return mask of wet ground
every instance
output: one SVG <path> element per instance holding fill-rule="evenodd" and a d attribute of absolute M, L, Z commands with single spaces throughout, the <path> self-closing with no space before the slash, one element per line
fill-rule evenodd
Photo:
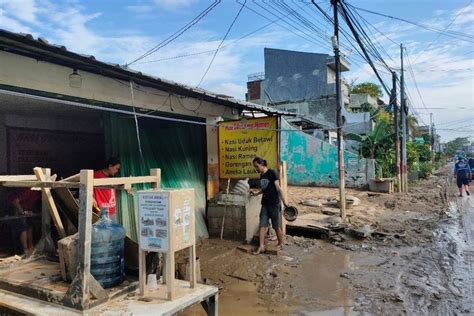
<path fill-rule="evenodd" d="M 396 195 L 371 198 L 361 191 L 353 191 L 362 199 L 359 208 L 352 209 L 350 218 L 353 225 L 369 225 L 387 235 L 359 239 L 344 235 L 337 239 L 323 240 L 288 236 L 286 249 L 277 255 L 262 255 L 256 256 L 238 249 L 239 242 L 210 240 L 201 243 L 198 247 L 198 254 L 201 259 L 201 273 L 206 282 L 220 287 L 219 310 L 222 315 L 474 315 L 474 198 L 455 198 L 455 191 L 443 175 L 412 187 L 410 195 Z M 300 195 L 292 194 L 293 198 L 304 198 L 304 194 L 314 197 L 318 192 L 317 188 L 296 188 Z M 205 315 L 201 307 L 197 306 L 181 315 Z M 332 189 L 323 189 L 319 196 L 332 194 Z M 305 213 L 319 211 L 306 208 Z"/>

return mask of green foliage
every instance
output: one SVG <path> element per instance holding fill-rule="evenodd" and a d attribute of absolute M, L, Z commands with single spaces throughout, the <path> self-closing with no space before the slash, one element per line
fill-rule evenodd
<path fill-rule="evenodd" d="M 378 122 L 384 122 L 386 125 L 391 127 L 391 126 L 393 123 L 393 118 L 392 114 L 383 110 L 379 110 L 376 114 L 375 116 L 375 120 Z"/>
<path fill-rule="evenodd" d="M 432 153 L 428 144 L 422 144 L 424 145 L 418 144 L 416 145 L 415 145 L 417 150 L 419 154 L 419 158 L 420 162 L 431 162 L 432 158 Z"/>
<path fill-rule="evenodd" d="M 371 112 L 371 113 L 375 111 L 376 109 L 369 103 L 363 103 L 360 107 L 361 111 L 364 112 Z"/>
<path fill-rule="evenodd" d="M 469 137 L 459 137 L 447 143 L 446 144 L 446 154 L 450 155 L 454 155 L 455 154 L 457 150 L 462 150 L 464 146 L 468 145 L 469 143 Z"/>
<path fill-rule="evenodd" d="M 447 155 L 446 153 L 438 152 L 435 156 L 435 169 L 439 169 L 446 165 L 447 163 Z"/>
<path fill-rule="evenodd" d="M 406 143 L 407 155 L 407 167 L 409 171 L 416 171 L 416 164 L 419 160 L 420 154 L 418 150 L 417 145 L 410 141 Z"/>
<path fill-rule="evenodd" d="M 356 85 L 351 89 L 351 93 L 358 94 L 362 94 L 366 93 L 375 98 L 381 98 L 383 95 L 382 89 L 379 85 L 369 82 L 365 82 L 360 84 Z"/>
<path fill-rule="evenodd" d="M 428 134 L 423 134 L 422 136 L 425 142 L 425 144 L 431 144 L 432 142 L 432 137 L 431 135 L 427 133 Z"/>
<path fill-rule="evenodd" d="M 419 165 L 419 171 L 418 175 L 420 179 L 426 179 L 432 174 L 433 170 L 433 165 L 430 163 L 432 162 L 421 162 Z"/>
<path fill-rule="evenodd" d="M 363 136 L 355 134 L 350 134 L 346 135 L 346 139 L 358 140 L 361 144 L 359 150 L 359 155 L 365 158 L 375 159 L 377 164 L 378 176 L 390 176 L 393 174 L 394 152 L 394 135 L 392 127 L 383 121 L 379 121 L 371 133 Z"/>

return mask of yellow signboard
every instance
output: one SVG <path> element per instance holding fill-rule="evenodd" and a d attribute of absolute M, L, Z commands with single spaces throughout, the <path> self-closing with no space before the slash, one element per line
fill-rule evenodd
<path fill-rule="evenodd" d="M 253 166 L 252 162 L 255 157 L 260 157 L 266 160 L 269 168 L 277 169 L 278 155 L 277 117 L 266 117 L 260 118 L 237 121 L 221 122 L 219 125 L 219 160 L 220 178 L 258 178 L 259 176 Z"/>

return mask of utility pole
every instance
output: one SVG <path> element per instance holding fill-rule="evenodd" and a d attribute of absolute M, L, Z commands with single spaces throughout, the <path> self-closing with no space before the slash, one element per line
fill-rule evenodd
<path fill-rule="evenodd" d="M 394 124 L 395 132 L 395 146 L 396 166 L 397 188 L 397 192 L 401 192 L 401 186 L 400 161 L 400 148 L 399 125 L 399 120 L 398 111 L 399 111 L 397 103 L 397 93 L 396 89 L 397 85 L 396 86 L 397 77 L 395 71 L 392 71 L 392 80 L 391 103 L 393 111 Z"/>
<path fill-rule="evenodd" d="M 402 131 L 401 154 L 401 179 L 402 187 L 401 185 L 402 192 L 408 192 L 407 162 L 407 158 L 406 143 L 408 134 L 407 130 L 408 126 L 407 121 L 407 113 L 405 93 L 404 71 L 403 52 L 403 44 L 400 44 L 401 71 L 400 80 L 400 93 L 401 111 Z"/>
<path fill-rule="evenodd" d="M 338 157 L 338 168 L 339 190 L 340 212 L 340 216 L 344 221 L 346 217 L 346 209 L 345 186 L 344 163 L 343 140 L 343 133 L 342 128 L 343 124 L 342 119 L 342 102 L 340 70 L 340 58 L 338 34 L 339 34 L 338 11 L 338 4 L 340 0 L 331 0 L 331 4 L 333 5 L 334 21 L 334 35 L 332 39 L 333 47 L 334 51 L 335 65 L 336 93 L 336 117 L 337 135 Z"/>
<path fill-rule="evenodd" d="M 430 141 L 431 153 L 432 157 L 431 162 L 434 167 L 435 159 L 434 140 L 435 135 L 434 134 L 433 115 L 433 113 L 430 113 L 430 125 L 429 129 Z"/>

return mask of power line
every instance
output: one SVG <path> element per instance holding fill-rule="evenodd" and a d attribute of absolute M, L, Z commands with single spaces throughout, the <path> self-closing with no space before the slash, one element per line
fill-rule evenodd
<path fill-rule="evenodd" d="M 219 4 L 222 0 L 216 0 L 189 22 L 178 30 L 172 34 L 152 48 L 137 58 L 130 62 L 124 66 L 129 66 L 146 57 L 154 53 L 160 49 L 164 47 L 179 37 L 183 34 L 189 29 L 196 24 L 201 20 Z"/>
<path fill-rule="evenodd" d="M 366 44 L 366 47 L 371 53 L 374 58 L 379 60 L 388 71 L 391 72 L 392 70 L 387 64 L 379 52 L 377 48 L 357 19 L 354 15 L 350 10 L 346 10 L 347 14 L 351 17 L 352 21 L 352 22 L 358 30 Z M 389 58 L 391 58 L 390 55 Z"/>
<path fill-rule="evenodd" d="M 387 95 L 391 95 L 389 90 L 383 81 L 366 50 L 357 32 L 352 23 L 352 21 L 347 9 L 346 8 L 344 4 L 344 2 L 342 2 L 340 6 L 342 11 L 342 15 L 357 41 L 366 58 L 369 63 L 369 64 L 375 73 L 385 91 L 386 91 Z"/>
<path fill-rule="evenodd" d="M 231 30 L 241 13 L 244 7 L 247 0 L 244 0 L 244 4 L 242 5 L 231 23 L 228 28 L 223 38 L 216 49 L 214 54 L 206 70 L 197 85 L 197 87 L 199 87 L 208 73 L 217 55 L 219 50 L 226 39 Z"/>
<path fill-rule="evenodd" d="M 167 57 L 159 59 L 141 62 L 136 64 L 143 64 L 152 63 L 169 60 L 182 58 L 194 56 L 198 55 L 211 53 L 215 52 L 215 48 L 211 50 L 207 50 L 194 53 L 183 54 L 170 57 Z M 272 25 L 281 20 L 281 18 L 272 21 L 236 39 L 224 45 L 222 45 L 221 49 L 223 49 L 235 44 L 240 41 L 266 28 Z"/>
<path fill-rule="evenodd" d="M 427 109 L 427 107 L 422 96 L 417 83 L 413 69 L 411 61 L 406 48 L 405 49 L 406 55 L 408 63 L 408 66 L 409 72 L 412 78 L 418 95 L 421 101 L 424 108 Z"/>
<path fill-rule="evenodd" d="M 468 4 L 464 7 L 458 13 L 447 25 L 444 29 L 444 32 L 446 32 L 456 20 L 464 11 L 466 9 L 472 4 L 473 0 L 470 0 Z M 441 36 L 441 33 L 439 33 L 436 38 L 432 41 L 426 46 L 424 46 L 424 47 L 419 54 L 415 59 L 413 62 L 414 63 L 422 56 L 424 52 L 431 48 L 431 47 L 434 43 L 438 41 Z"/>
<path fill-rule="evenodd" d="M 450 121 L 438 123 L 436 125 L 437 127 L 441 125 L 441 126 L 444 125 L 458 124 L 463 123 L 468 121 L 472 121 L 474 124 L 474 117 L 471 117 L 466 119 L 466 118 Z M 473 126 L 474 126 L 474 125 L 470 125 Z"/>
<path fill-rule="evenodd" d="M 347 4 L 349 6 L 357 10 L 384 17 L 404 22 L 433 32 L 439 33 L 442 35 L 450 37 L 469 42 L 473 43 L 474 37 L 470 35 L 459 32 L 442 32 L 444 31 L 430 26 L 429 26 L 401 18 L 385 14 L 362 8 Z"/>

